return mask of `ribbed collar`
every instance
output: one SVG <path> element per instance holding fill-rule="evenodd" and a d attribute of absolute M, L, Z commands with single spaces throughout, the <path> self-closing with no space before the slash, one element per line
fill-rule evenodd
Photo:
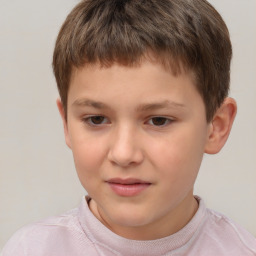
<path fill-rule="evenodd" d="M 130 240 L 122 237 L 114 233 L 105 226 L 93 215 L 88 206 L 88 202 L 89 198 L 87 197 L 82 199 L 82 201 L 79 207 L 78 217 L 81 225 L 88 238 L 98 247 L 104 247 L 104 250 L 109 250 L 110 255 L 122 255 L 126 256 L 136 255 L 140 256 L 144 255 L 151 256 L 160 255 L 164 255 L 171 251 L 176 250 L 184 246 L 194 237 L 199 233 L 200 228 L 205 221 L 206 217 L 206 209 L 204 203 L 200 197 L 196 197 L 199 203 L 199 207 L 196 213 L 191 220 L 186 226 L 176 233 L 170 236 L 160 239 L 145 241 Z"/>

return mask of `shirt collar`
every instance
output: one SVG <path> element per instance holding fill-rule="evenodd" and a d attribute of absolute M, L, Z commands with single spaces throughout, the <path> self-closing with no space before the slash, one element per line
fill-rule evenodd
<path fill-rule="evenodd" d="M 176 233 L 167 237 L 159 239 L 147 241 L 140 241 L 127 239 L 120 236 L 114 233 L 101 223 L 93 214 L 90 210 L 88 204 L 90 199 L 87 195 L 87 197 L 83 198 L 81 203 L 79 207 L 78 217 L 81 225 L 88 238 L 98 247 L 104 247 L 104 249 L 110 251 L 110 253 L 117 252 L 122 254 L 120 255 L 145 255 L 149 256 L 162 255 L 166 254 L 166 253 L 177 249 L 187 244 L 190 239 L 198 233 L 198 231 L 205 221 L 206 217 L 206 209 L 203 200 L 199 197 L 195 197 L 199 203 L 199 207 L 196 213 L 187 225 L 180 230 Z"/>

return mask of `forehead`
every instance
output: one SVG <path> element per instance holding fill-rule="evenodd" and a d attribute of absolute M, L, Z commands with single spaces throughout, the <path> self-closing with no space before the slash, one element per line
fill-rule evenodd
<path fill-rule="evenodd" d="M 99 60 L 95 62 L 85 63 L 79 66 L 71 65 L 71 82 L 74 77 L 78 71 L 85 69 L 92 70 L 92 69 L 100 71 L 108 68 L 115 67 L 120 67 L 133 69 L 137 69 L 146 64 L 149 64 L 160 67 L 166 71 L 170 73 L 175 76 L 183 75 L 185 74 L 189 75 L 194 82 L 196 81 L 195 77 L 195 73 L 192 69 L 187 63 L 188 62 L 180 57 L 176 57 L 170 56 L 170 54 L 166 52 L 159 52 L 157 53 L 151 50 L 147 50 L 141 54 L 143 55 L 138 56 L 134 59 L 122 59 L 122 57 L 117 57 L 116 61 L 111 61 L 109 62 L 105 60 Z"/>
<path fill-rule="evenodd" d="M 154 60 L 145 58 L 134 65 L 125 65 L 118 63 L 113 63 L 110 65 L 103 65 L 99 63 L 88 64 L 77 68 L 73 66 L 70 82 L 70 88 L 79 85 L 83 85 L 90 88 L 95 87 L 99 83 L 103 84 L 114 83 L 112 82 L 118 83 L 120 88 L 125 84 L 129 84 L 132 86 L 131 82 L 135 82 L 142 85 L 145 82 L 149 84 L 151 83 L 159 84 L 159 90 L 161 89 L 161 85 L 164 78 L 165 83 L 174 84 L 175 80 L 180 81 L 184 80 L 188 81 L 192 84 L 194 84 L 194 74 L 190 70 L 183 68 L 183 66 L 178 67 L 174 70 L 170 67 L 161 62 Z M 109 90 L 109 86 L 106 86 L 105 90 Z"/>
<path fill-rule="evenodd" d="M 142 56 L 140 58 L 128 63 L 119 60 L 115 62 L 108 63 L 99 61 L 94 63 L 86 63 L 78 67 L 72 66 L 69 86 L 73 86 L 72 85 L 75 79 L 83 73 L 90 76 L 90 73 L 98 73 L 98 75 L 102 74 L 106 71 L 111 70 L 116 74 L 120 72 L 120 71 L 124 71 L 128 74 L 134 75 L 137 70 L 149 70 L 147 71 L 153 70 L 158 72 L 152 72 L 156 74 L 156 73 L 161 74 L 166 73 L 170 74 L 175 77 L 182 76 L 186 76 L 190 77 L 192 83 L 196 85 L 196 77 L 195 73 L 189 66 L 184 64 L 180 59 L 173 59 L 166 56 L 162 56 L 163 54 L 156 55 L 156 54 L 148 51 Z"/>
<path fill-rule="evenodd" d="M 194 84 L 193 73 L 183 70 L 178 74 L 174 74 L 159 62 L 154 62 L 147 60 L 143 60 L 140 65 L 132 66 L 126 66 L 116 63 L 110 66 L 103 66 L 98 63 L 91 65 L 86 65 L 80 68 L 74 68 L 69 90 L 68 101 L 68 107 L 77 108 L 92 108 L 100 110 L 127 110 L 132 109 L 138 111 L 153 111 L 159 109 L 176 109 L 182 110 L 193 107 L 193 103 L 202 103 L 201 97 L 198 93 Z"/>

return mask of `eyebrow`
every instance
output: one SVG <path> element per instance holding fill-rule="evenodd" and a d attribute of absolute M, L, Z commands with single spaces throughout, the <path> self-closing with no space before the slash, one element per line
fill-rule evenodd
<path fill-rule="evenodd" d="M 88 99 L 77 99 L 79 100 L 75 100 L 72 104 L 72 106 L 79 106 L 77 107 L 81 106 L 82 107 L 87 106 L 92 107 L 98 109 L 107 109 L 111 108 L 109 107 L 105 104 L 101 102 L 96 101 Z"/>
<path fill-rule="evenodd" d="M 168 100 L 164 100 L 164 101 L 152 103 L 148 103 L 139 105 L 136 109 L 137 111 L 141 111 L 142 112 L 156 110 L 160 109 L 177 108 L 185 108 L 185 105 L 183 104 Z"/>
<path fill-rule="evenodd" d="M 185 105 L 183 104 L 168 100 L 162 100 L 164 101 L 148 103 L 144 104 L 140 104 L 140 105 L 136 107 L 136 111 L 143 112 L 161 109 L 176 108 L 185 108 Z M 84 107 L 89 106 L 87 107 L 92 107 L 98 109 L 111 109 L 111 107 L 106 104 L 102 102 L 92 100 L 88 99 L 78 99 L 73 102 L 72 106 Z"/>

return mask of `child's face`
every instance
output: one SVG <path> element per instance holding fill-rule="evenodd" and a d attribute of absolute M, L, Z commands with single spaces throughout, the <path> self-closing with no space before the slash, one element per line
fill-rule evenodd
<path fill-rule="evenodd" d="M 178 229 L 188 222 L 195 210 L 195 200 L 193 196 L 193 187 L 201 162 L 209 133 L 209 124 L 206 123 L 204 102 L 194 86 L 190 75 L 183 73 L 176 78 L 159 64 L 145 60 L 140 67 L 126 67 L 116 64 L 108 68 L 101 68 L 97 65 L 74 70 L 68 96 L 68 121 L 65 128 L 66 141 L 73 153 L 76 168 L 80 181 L 92 199 L 92 212 L 106 225 L 115 232 L 126 237 L 135 239 L 131 230 L 147 230 L 153 230 L 156 236 L 167 235 L 160 232 L 169 224 Z"/>

